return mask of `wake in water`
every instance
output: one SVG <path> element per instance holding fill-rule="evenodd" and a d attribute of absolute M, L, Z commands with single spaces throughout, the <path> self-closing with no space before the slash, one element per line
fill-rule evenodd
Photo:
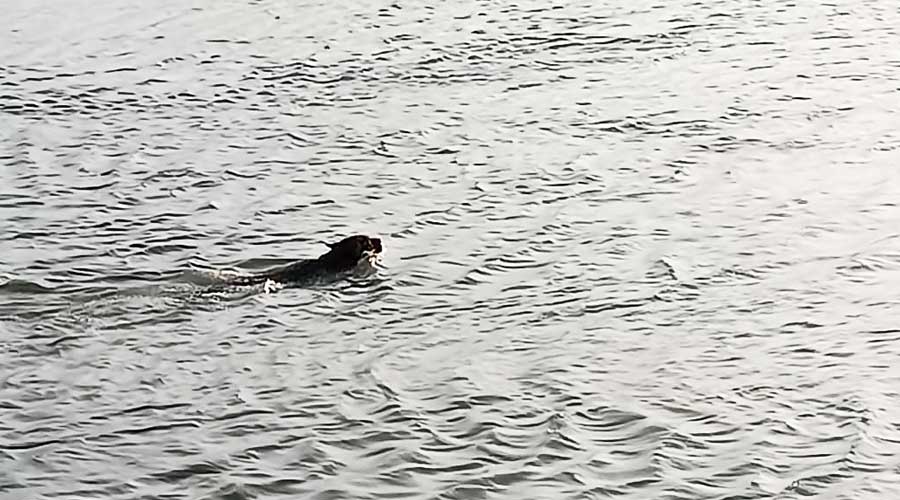
<path fill-rule="evenodd" d="M 373 238 L 363 235 L 353 235 L 335 243 L 329 243 L 329 251 L 314 259 L 307 259 L 294 262 L 286 266 L 247 276 L 235 276 L 227 284 L 234 285 L 257 285 L 261 284 L 267 289 L 278 284 L 305 284 L 341 276 L 348 273 L 365 274 L 374 271 L 376 262 L 382 251 L 382 244 L 380 238 Z"/>
<path fill-rule="evenodd" d="M 290 262 L 278 261 L 278 265 L 253 274 L 228 269 L 205 271 L 194 270 L 147 276 L 136 273 L 131 275 L 100 278 L 90 283 L 78 283 L 55 286 L 16 278 L 0 281 L 0 295 L 10 296 L 0 308 L 0 319 L 38 319 L 61 315 L 82 318 L 100 318 L 129 313 L 146 314 L 148 309 L 158 309 L 161 314 L 168 315 L 175 311 L 190 309 L 218 309 L 229 303 L 255 295 L 273 293 L 288 287 L 314 287 L 334 283 L 346 278 L 365 278 L 375 273 L 379 265 L 382 248 L 380 239 L 356 234 L 329 245 L 329 251 L 316 258 Z M 112 285 L 111 281 L 137 281 L 137 286 L 124 288 Z"/>

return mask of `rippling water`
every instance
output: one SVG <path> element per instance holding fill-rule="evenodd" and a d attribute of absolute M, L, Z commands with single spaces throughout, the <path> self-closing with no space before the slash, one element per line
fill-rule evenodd
<path fill-rule="evenodd" d="M 514 499 L 889 498 L 900 492 L 900 326 L 896 295 L 900 278 L 900 210 L 897 205 L 900 11 L 891 2 L 515 2 L 175 2 L 35 1 L 7 6 L 0 28 L 0 484 L 1 498 L 369 498 Z M 356 232 L 382 236 L 386 254 L 376 276 L 309 288 L 203 293 L 217 271 L 250 270 L 322 253 L 322 243 Z"/>

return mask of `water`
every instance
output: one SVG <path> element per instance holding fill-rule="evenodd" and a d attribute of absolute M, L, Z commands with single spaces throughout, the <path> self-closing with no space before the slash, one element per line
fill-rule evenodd
<path fill-rule="evenodd" d="M 900 216 L 896 194 L 900 11 L 889 2 L 443 2 L 103 2 L 39 0 L 7 4 L 0 29 L 0 498 L 68 498 L 561 499 L 889 498 L 900 492 L 899 330 Z M 221 269 L 251 270 L 324 252 L 323 244 L 353 232 L 384 237 L 385 255 L 377 275 L 309 288 L 203 293 Z"/>

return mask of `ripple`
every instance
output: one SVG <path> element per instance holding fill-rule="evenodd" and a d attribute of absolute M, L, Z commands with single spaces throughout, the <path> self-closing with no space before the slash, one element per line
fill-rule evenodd
<path fill-rule="evenodd" d="M 0 408 L 0 453 L 10 465 L 0 487 L 23 497 L 256 498 L 275 495 L 316 498 L 759 498 L 821 495 L 891 497 L 897 463 L 895 279 L 898 267 L 893 164 L 896 80 L 892 50 L 898 14 L 872 4 L 792 5 L 525 3 L 311 4 L 246 3 L 188 7 L 166 0 L 149 9 L 140 3 L 31 5 L 12 13 L 0 45 L 0 178 L 0 251 Z M 381 234 L 385 241 L 384 261 L 374 276 L 275 291 L 218 288 L 231 272 L 252 272 L 319 254 L 322 241 L 355 232 Z M 77 29 L 45 30 L 77 16 Z"/>

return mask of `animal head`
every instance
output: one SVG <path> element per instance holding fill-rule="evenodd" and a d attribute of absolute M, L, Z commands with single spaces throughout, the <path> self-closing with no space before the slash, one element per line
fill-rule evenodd
<path fill-rule="evenodd" d="M 371 262 L 376 256 L 382 252 L 381 238 L 373 238 L 363 235 L 353 235 L 345 238 L 337 242 L 327 244 L 330 248 L 329 252 L 321 257 L 327 261 L 330 266 L 339 271 L 349 270 L 364 262 Z"/>

